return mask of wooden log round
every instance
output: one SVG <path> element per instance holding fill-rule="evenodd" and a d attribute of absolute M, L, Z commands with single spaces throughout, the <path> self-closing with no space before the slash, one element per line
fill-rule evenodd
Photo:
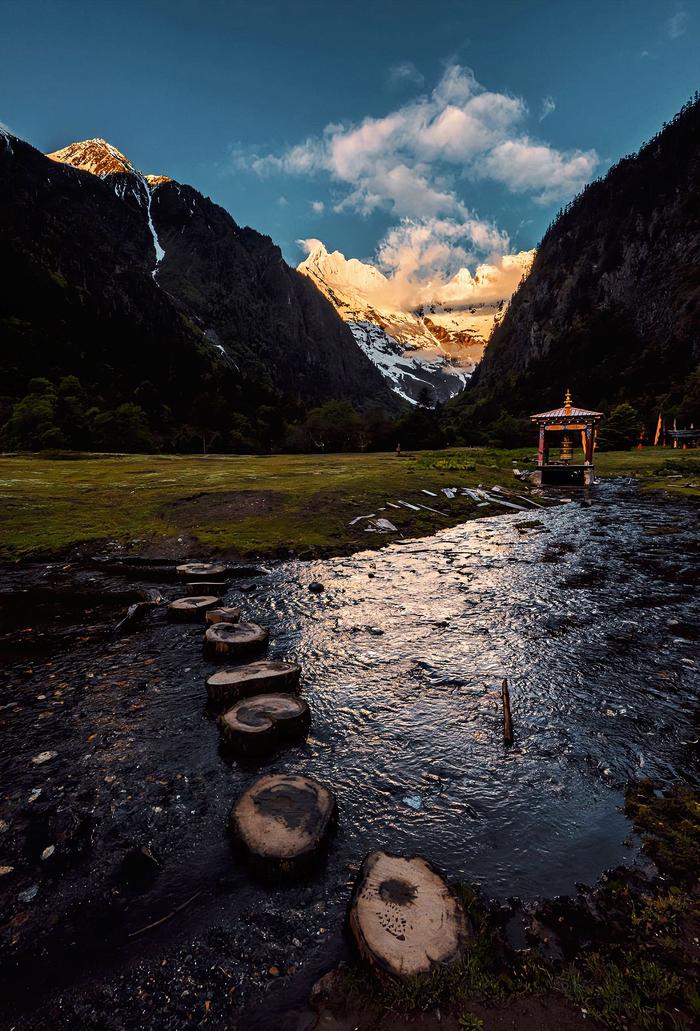
<path fill-rule="evenodd" d="M 294 873 L 309 866 L 322 849 L 336 815 L 336 801 L 331 791 L 313 778 L 298 775 L 268 774 L 258 779 L 238 800 L 233 808 L 230 819 L 230 829 L 236 841 L 244 850 L 259 872 Z"/>
<path fill-rule="evenodd" d="M 241 612 L 240 608 L 234 607 L 216 607 L 207 611 L 206 616 L 206 622 L 210 625 L 221 622 L 236 623 L 240 621 Z"/>
<path fill-rule="evenodd" d="M 175 568 L 179 577 L 183 579 L 192 581 L 199 580 L 217 580 L 225 577 L 228 571 L 226 566 L 222 564 L 203 562 L 192 562 L 179 565 Z"/>
<path fill-rule="evenodd" d="M 169 603 L 167 609 L 168 618 L 175 621 L 193 622 L 202 621 L 207 611 L 217 606 L 220 601 L 220 597 L 209 595 L 200 595 L 181 598 Z"/>
<path fill-rule="evenodd" d="M 290 662 L 271 660 L 263 660 L 229 669 L 221 669 L 211 675 L 206 681 L 208 699 L 211 704 L 216 706 L 231 705 L 240 699 L 267 692 L 279 692 L 296 693 L 299 689 L 301 666 Z"/>
<path fill-rule="evenodd" d="M 470 935 L 464 909 L 439 872 L 430 862 L 420 856 L 404 857 L 376 850 L 366 857 L 359 872 L 349 908 L 349 925 L 361 957 L 380 973 L 399 979 L 430 972 L 435 966 L 453 963 L 461 958 Z"/>
<path fill-rule="evenodd" d="M 267 645 L 269 637 L 269 630 L 253 623 L 243 622 L 234 623 L 219 622 L 209 627 L 205 633 L 204 650 L 205 656 L 215 661 L 222 661 L 235 658 L 263 650 Z"/>
<path fill-rule="evenodd" d="M 310 711 L 306 702 L 295 695 L 269 693 L 242 699 L 219 718 L 219 727 L 223 742 L 238 754 L 245 756 L 260 756 L 273 750 L 280 744 L 306 735 L 310 725 Z"/>

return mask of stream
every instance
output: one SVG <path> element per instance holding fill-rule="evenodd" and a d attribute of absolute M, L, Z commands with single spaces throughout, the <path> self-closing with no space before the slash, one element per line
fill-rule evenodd
<path fill-rule="evenodd" d="M 347 953 L 342 924 L 354 876 L 364 855 L 375 848 L 426 855 L 452 879 L 474 882 L 488 897 L 532 899 L 572 893 L 616 865 L 635 861 L 639 847 L 621 810 L 625 782 L 635 778 L 698 783 L 700 552 L 695 502 L 642 494 L 630 480 L 597 485 L 590 507 L 577 499 L 553 508 L 475 520 L 424 538 L 320 562 L 284 562 L 232 585 L 225 602 L 241 605 L 245 618 L 270 627 L 270 657 L 298 660 L 313 722 L 309 739 L 254 766 L 242 766 L 221 752 L 214 714 L 206 710 L 204 682 L 212 667 L 201 655 L 202 627 L 172 624 L 156 609 L 127 636 L 109 632 L 125 609 L 105 595 L 99 605 L 67 615 L 49 603 L 11 618 L 18 631 L 33 626 L 25 648 L 4 651 L 0 698 L 0 866 L 13 868 L 0 877 L 0 950 L 8 1027 L 178 1027 L 194 1013 L 212 1012 L 208 1025 L 249 1004 L 248 1028 L 298 1025 L 268 1022 L 277 997 L 300 1012 L 310 983 Z M 225 829 L 232 803 L 261 771 L 311 774 L 333 789 L 338 799 L 338 830 L 313 877 L 287 886 L 260 885 L 234 856 Z M 31 585 L 63 583 L 122 593 L 139 585 L 98 571 L 34 565 L 3 574 L 5 594 Z M 513 748 L 503 746 L 501 679 L 509 680 L 515 736 Z M 181 593 L 176 583 L 149 584 L 170 600 Z M 325 585 L 320 595 L 307 590 L 313 580 Z"/>

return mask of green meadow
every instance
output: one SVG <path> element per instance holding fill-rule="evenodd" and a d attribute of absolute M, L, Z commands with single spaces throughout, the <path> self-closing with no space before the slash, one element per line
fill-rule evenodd
<path fill-rule="evenodd" d="M 314 553 L 323 554 L 381 545 L 388 538 L 365 532 L 365 522 L 350 524 L 355 517 L 375 513 L 391 520 L 404 535 L 420 536 L 473 517 L 491 514 L 504 509 L 480 507 L 466 496 L 449 501 L 439 492 L 443 486 L 502 486 L 517 492 L 520 488 L 512 473 L 513 465 L 526 467 L 533 458 L 532 448 L 512 451 L 474 448 L 415 453 L 398 457 L 392 453 L 250 456 L 105 455 L 6 455 L 0 457 L 0 560 L 13 561 L 33 555 L 57 554 L 83 542 L 118 542 L 132 551 L 217 554 L 233 557 Z M 640 477 L 645 488 L 700 495 L 700 452 L 647 449 L 640 451 L 601 453 L 595 458 L 598 475 Z M 443 513 L 390 507 L 401 501 L 440 509 Z"/>

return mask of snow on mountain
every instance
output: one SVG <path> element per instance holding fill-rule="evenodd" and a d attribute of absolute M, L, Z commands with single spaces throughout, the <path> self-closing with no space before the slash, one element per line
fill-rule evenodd
<path fill-rule="evenodd" d="M 64 148 L 47 155 L 50 159 L 60 163 L 67 164 L 99 176 L 114 173 L 136 172 L 136 170 L 126 156 L 102 138 L 96 138 L 73 143 Z"/>
<path fill-rule="evenodd" d="M 392 304 L 392 284 L 374 265 L 347 258 L 340 252 L 329 252 L 320 241 L 313 241 L 307 258 L 298 265 L 298 270 L 309 277 L 334 305 L 351 330 L 358 345 L 383 374 L 397 394 L 414 403 L 426 388 L 433 401 L 444 401 L 460 392 L 480 359 L 490 335 L 505 313 L 509 298 L 493 296 L 504 269 L 526 275 L 532 263 L 534 251 L 501 258 L 501 268 L 482 264 L 474 277 L 467 269 L 462 269 L 446 284 L 439 289 L 440 297 L 408 311 Z"/>
<path fill-rule="evenodd" d="M 129 192 L 144 211 L 148 228 L 152 238 L 156 261 L 151 273 L 155 282 L 159 266 L 165 256 L 154 225 L 151 212 L 152 192 L 159 184 L 172 181 L 170 177 L 159 175 L 145 175 L 135 167 L 125 155 L 104 139 L 95 138 L 87 140 L 75 142 L 64 148 L 46 155 L 49 159 L 89 172 L 101 178 L 111 175 L 126 175 L 130 177 L 126 182 L 118 180 L 114 183 L 115 194 L 123 199 Z"/>

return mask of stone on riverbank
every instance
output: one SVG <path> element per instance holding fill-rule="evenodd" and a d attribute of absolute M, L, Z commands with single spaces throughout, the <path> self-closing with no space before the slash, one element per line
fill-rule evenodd
<path fill-rule="evenodd" d="M 354 889 L 349 912 L 349 925 L 361 957 L 379 972 L 395 978 L 404 978 L 430 972 L 434 966 L 450 964 L 459 960 L 469 937 L 466 918 L 462 905 L 434 866 L 421 856 L 403 857 L 377 850 L 365 857 Z"/>
<path fill-rule="evenodd" d="M 301 667 L 294 663 L 283 661 L 262 660 L 230 669 L 222 669 L 211 675 L 207 680 L 208 701 L 215 705 L 230 705 L 242 698 L 269 692 L 279 692 L 294 693 L 298 691 L 301 672 Z"/>
<path fill-rule="evenodd" d="M 204 650 L 205 656 L 214 661 L 222 661 L 228 659 L 234 659 L 266 648 L 269 637 L 269 630 L 256 624 L 244 622 L 233 623 L 219 622 L 209 627 L 205 633 Z"/>
<path fill-rule="evenodd" d="M 307 703 L 302 699 L 290 694 L 270 694 L 258 695 L 243 699 L 219 718 L 219 727 L 223 742 L 237 753 L 246 756 L 262 755 L 271 751 L 283 742 L 304 736 L 308 731 L 310 724 L 310 712 Z"/>
<path fill-rule="evenodd" d="M 207 624 L 211 625 L 222 622 L 233 623 L 238 623 L 240 620 L 241 612 L 240 608 L 234 607 L 219 607 L 209 610 L 206 614 L 206 620 Z"/>
<path fill-rule="evenodd" d="M 267 774 L 257 780 L 236 802 L 230 817 L 230 829 L 236 841 L 241 845 L 260 872 L 294 873 L 309 865 L 319 853 L 331 828 L 336 811 L 336 801 L 331 791 L 313 778 L 296 775 Z"/>
<path fill-rule="evenodd" d="M 168 618 L 173 621 L 186 622 L 197 622 L 203 620 L 208 610 L 213 608 L 220 603 L 221 598 L 211 595 L 199 595 L 178 599 L 168 604 L 167 610 Z"/>

